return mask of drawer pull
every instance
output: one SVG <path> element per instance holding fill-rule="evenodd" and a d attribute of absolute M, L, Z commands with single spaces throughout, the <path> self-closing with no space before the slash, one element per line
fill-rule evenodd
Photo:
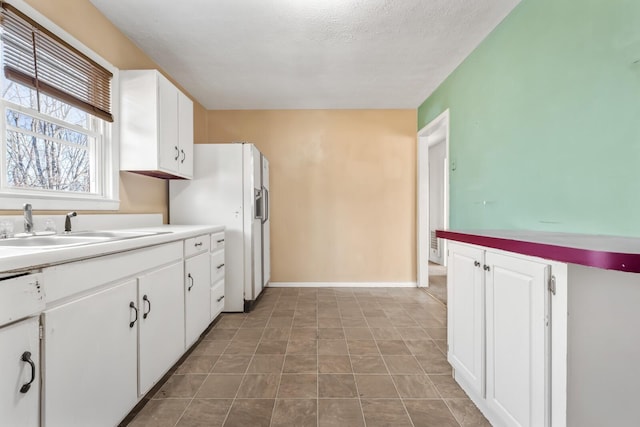
<path fill-rule="evenodd" d="M 477 261 L 474 261 L 474 266 L 476 267 L 480 267 L 481 263 Z"/>
<path fill-rule="evenodd" d="M 222 268 L 222 266 L 223 268 L 225 264 L 223 263 L 217 266 L 217 268 L 218 270 Z"/>
<path fill-rule="evenodd" d="M 27 351 L 26 351 L 21 355 L 21 360 L 29 364 L 31 369 L 31 378 L 29 382 L 22 385 L 20 389 L 20 393 L 26 393 L 30 390 L 31 386 L 31 385 L 35 379 L 35 365 L 33 361 L 31 359 L 31 352 Z"/>
<path fill-rule="evenodd" d="M 224 237 L 223 239 L 217 240 L 218 245 L 219 244 L 224 242 L 225 241 Z"/>
<path fill-rule="evenodd" d="M 197 247 L 202 246 L 203 244 L 202 242 L 198 242 L 197 244 L 196 242 L 194 246 Z"/>
<path fill-rule="evenodd" d="M 223 294 L 222 296 L 217 299 L 217 302 L 219 302 L 223 300 L 225 298 Z"/>
<path fill-rule="evenodd" d="M 490 266 L 488 265 L 484 265 L 483 269 L 488 272 L 489 270 L 490 272 Z"/>
<path fill-rule="evenodd" d="M 135 318 L 132 322 L 131 320 L 130 325 L 129 323 L 130 328 L 133 328 L 138 319 L 138 310 L 135 305 L 134 302 L 130 302 L 129 307 L 133 309 L 135 312 Z"/>
<path fill-rule="evenodd" d="M 190 279 L 191 283 L 189 287 L 188 286 L 188 291 L 191 291 L 192 287 L 193 289 L 194 283 L 194 279 L 190 273 L 188 275 L 188 279 Z"/>

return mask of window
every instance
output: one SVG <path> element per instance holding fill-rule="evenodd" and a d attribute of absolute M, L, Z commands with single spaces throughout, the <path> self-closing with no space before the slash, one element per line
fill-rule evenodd
<path fill-rule="evenodd" d="M 117 209 L 118 170 L 117 149 L 111 106 L 112 85 L 117 78 L 117 70 L 107 64 L 111 71 L 69 43 L 70 39 L 65 40 L 42 26 L 30 17 L 2 1 L 0 29 L 1 72 L 0 77 L 0 138 L 2 145 L 0 152 L 0 209 L 19 209 L 23 203 L 30 202 L 38 209 Z"/>

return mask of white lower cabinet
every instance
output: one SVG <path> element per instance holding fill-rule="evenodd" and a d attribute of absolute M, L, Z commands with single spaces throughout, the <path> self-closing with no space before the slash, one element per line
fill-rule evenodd
<path fill-rule="evenodd" d="M 210 276 L 211 283 L 210 320 L 212 321 L 224 310 L 225 304 L 225 241 L 224 232 L 211 235 L 211 259 L 210 263 L 211 277 Z"/>
<path fill-rule="evenodd" d="M 43 351 L 43 427 L 58 427 L 113 426 L 118 424 L 124 416 L 137 402 L 137 326 L 141 313 L 137 304 L 136 280 L 132 279 L 117 285 L 44 312 L 42 318 L 44 328 Z"/>
<path fill-rule="evenodd" d="M 549 270 L 548 265 L 494 253 L 487 252 L 485 262 L 489 267 L 486 277 L 486 308 L 487 312 L 486 335 L 487 383 L 486 399 L 489 406 L 507 425 L 536 427 L 549 425 L 549 395 L 547 391 L 550 386 L 550 373 L 547 366 L 550 346 L 547 285 Z"/>
<path fill-rule="evenodd" d="M 199 337 L 211 322 L 213 292 L 224 294 L 224 279 L 219 279 L 220 286 L 211 285 L 211 271 L 210 234 L 194 238 L 47 267 L 36 278 L 16 279 L 23 287 L 3 286 L 14 294 L 28 294 L 34 299 L 22 307 L 0 307 L 0 323 L 22 318 L 26 320 L 0 327 L 0 425 L 35 427 L 112 427 L 119 424 L 144 395 L 148 393 Z M 220 311 L 223 299 L 216 299 L 215 313 Z M 29 391 L 22 387 L 31 381 Z"/>
<path fill-rule="evenodd" d="M 39 407 L 40 403 L 39 334 L 39 324 L 37 316 L 0 328 L 0 425 L 7 426 L 38 427 L 40 415 Z"/>
<path fill-rule="evenodd" d="M 471 246 L 451 244 L 449 249 L 448 274 L 448 359 L 456 373 L 456 378 L 466 381 L 468 387 L 480 395 L 485 397 L 484 372 L 485 355 L 484 338 L 485 326 L 484 279 L 483 268 L 484 250 Z"/>
<path fill-rule="evenodd" d="M 184 290 L 185 308 L 185 347 L 188 348 L 197 340 L 210 323 L 210 309 L 211 311 L 210 296 L 211 289 L 210 280 L 210 255 L 208 251 L 192 257 L 185 260 Z"/>
<path fill-rule="evenodd" d="M 449 246 L 448 319 L 449 346 L 448 357 L 454 369 L 456 379 L 494 425 L 541 427 L 550 425 L 550 324 L 549 311 L 550 295 L 548 289 L 550 265 L 521 257 L 512 256 L 479 247 L 451 242 Z"/>
<path fill-rule="evenodd" d="M 138 351 L 139 355 L 139 384 L 138 394 L 143 397 L 152 387 L 184 353 L 185 321 L 183 281 L 183 263 L 180 261 L 142 276 L 138 278 L 138 306 L 140 310 Z"/>

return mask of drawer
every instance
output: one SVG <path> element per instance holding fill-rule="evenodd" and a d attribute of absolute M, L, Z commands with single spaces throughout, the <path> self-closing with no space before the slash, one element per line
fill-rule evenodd
<path fill-rule="evenodd" d="M 174 242 L 115 254 L 50 267 L 43 270 L 44 290 L 47 304 L 80 293 L 88 291 L 96 287 L 116 282 L 135 275 L 140 275 L 146 271 L 183 259 L 183 241 Z"/>
<path fill-rule="evenodd" d="M 225 236 L 224 232 L 218 232 L 220 233 L 215 233 L 211 235 L 211 252 L 216 251 L 225 247 Z"/>
<path fill-rule="evenodd" d="M 184 256 L 189 257 L 202 252 L 209 251 L 210 242 L 209 235 L 203 235 L 192 238 L 184 240 Z"/>
<path fill-rule="evenodd" d="M 224 251 L 219 251 L 211 254 L 211 282 L 212 284 L 216 283 L 219 279 L 224 279 L 225 275 L 225 266 Z"/>
<path fill-rule="evenodd" d="M 45 308 L 45 304 L 44 293 L 42 287 L 42 274 L 28 274 L 12 278 L 5 279 L 0 281 L 0 326 L 10 323 L 22 318 L 37 314 Z"/>
<path fill-rule="evenodd" d="M 211 289 L 211 320 L 215 319 L 224 309 L 225 301 L 225 291 L 224 280 L 219 280 Z"/>

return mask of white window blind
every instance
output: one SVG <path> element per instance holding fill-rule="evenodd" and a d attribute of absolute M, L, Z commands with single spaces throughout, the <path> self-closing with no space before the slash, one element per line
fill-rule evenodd
<path fill-rule="evenodd" d="M 111 106 L 111 87 L 112 73 L 101 66 L 6 2 L 1 2 L 0 28 L 4 51 L 2 62 L 3 71 L 6 78 L 37 90 L 37 94 L 43 93 L 109 122 L 113 121 Z"/>

